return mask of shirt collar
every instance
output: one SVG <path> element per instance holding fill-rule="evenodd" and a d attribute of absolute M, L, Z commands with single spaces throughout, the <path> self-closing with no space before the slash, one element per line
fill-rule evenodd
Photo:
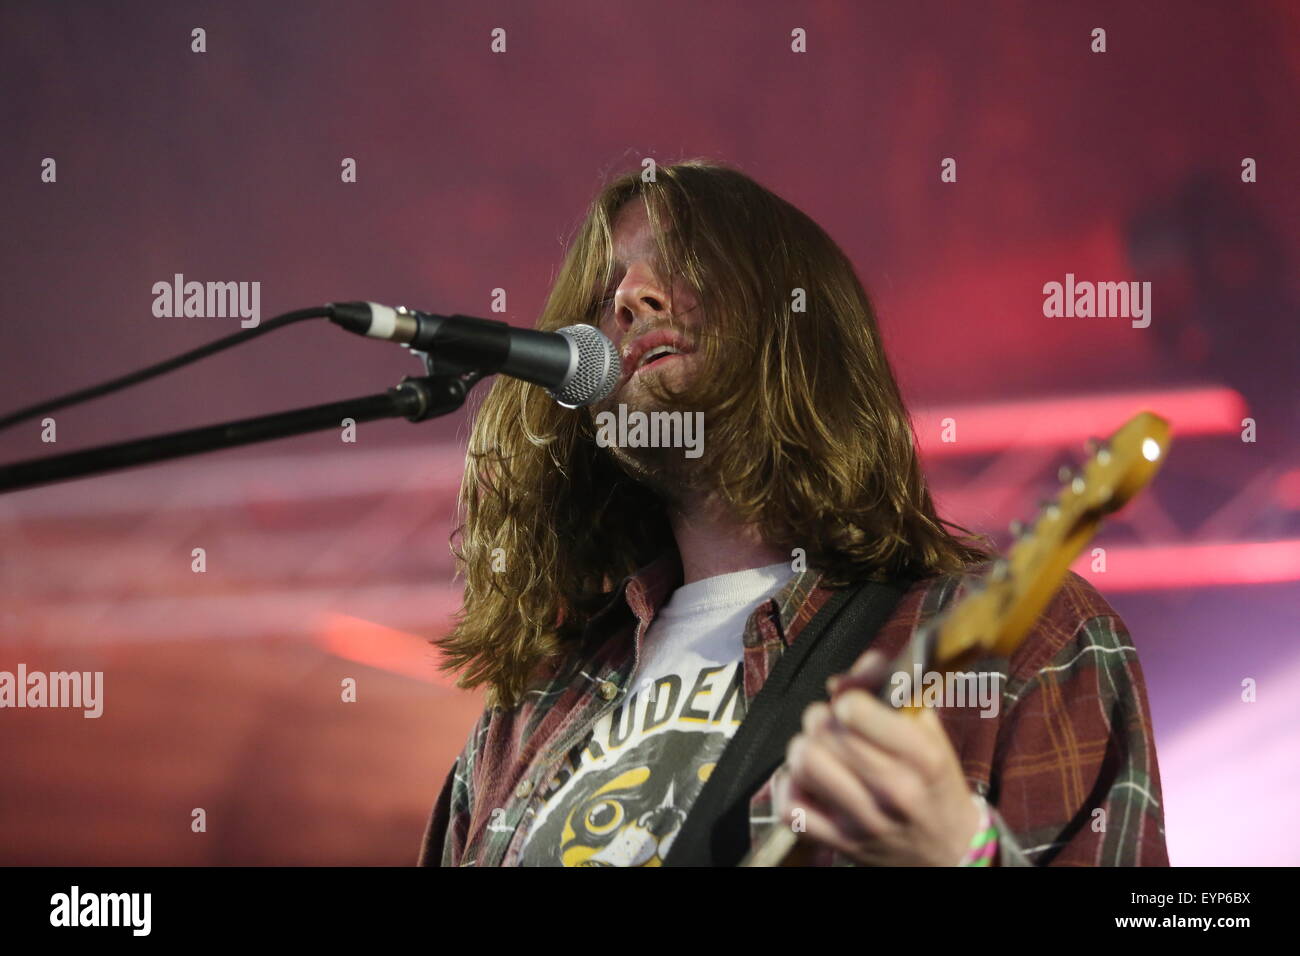
<path fill-rule="evenodd" d="M 668 549 L 655 560 L 636 572 L 627 579 L 624 595 L 625 604 L 639 620 L 648 624 L 674 591 L 681 586 L 684 577 L 679 555 L 675 547 Z"/>
<path fill-rule="evenodd" d="M 592 624 L 619 609 L 630 611 L 633 617 L 647 627 L 663 605 L 682 582 L 684 577 L 679 554 L 675 547 L 670 547 L 657 558 L 624 579 L 612 594 L 609 602 L 593 617 Z M 793 637 L 792 630 L 797 619 L 807 616 L 805 612 L 815 591 L 819 588 L 822 576 L 819 571 L 808 569 L 796 573 L 783 587 L 756 608 L 762 617 L 769 619 L 783 642 L 788 645 Z"/>

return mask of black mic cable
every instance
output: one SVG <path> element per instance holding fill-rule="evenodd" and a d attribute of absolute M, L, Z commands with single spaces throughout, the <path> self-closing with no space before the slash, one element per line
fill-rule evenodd
<path fill-rule="evenodd" d="M 507 323 L 457 315 L 442 316 L 367 302 L 346 302 L 295 310 L 135 372 L 0 416 L 0 431 L 39 416 L 116 392 L 241 344 L 259 336 L 307 319 L 326 318 L 352 333 L 411 346 L 451 365 L 485 374 L 500 372 L 541 386 L 560 404 L 573 409 L 602 399 L 613 391 L 621 377 L 621 360 L 612 343 L 592 325 L 580 324 L 549 332 L 515 328 Z"/>
<path fill-rule="evenodd" d="M 316 306 L 286 313 L 261 323 L 255 328 L 243 330 L 172 358 L 118 378 L 27 407 L 0 417 L 0 431 L 23 421 L 60 409 L 85 402 L 129 387 L 194 362 L 223 350 L 242 344 L 256 337 L 298 322 L 315 318 L 330 318 L 330 306 Z"/>

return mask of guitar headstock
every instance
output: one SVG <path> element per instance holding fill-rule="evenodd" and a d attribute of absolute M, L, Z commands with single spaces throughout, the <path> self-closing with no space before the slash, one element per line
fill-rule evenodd
<path fill-rule="evenodd" d="M 1035 521 L 971 591 L 936 622 L 935 666 L 942 667 L 976 655 L 1010 656 L 1054 595 L 1073 561 L 1092 536 L 1102 518 L 1122 507 L 1150 482 L 1166 458 L 1170 442 L 1169 422 L 1150 412 L 1141 412 L 1126 422 L 1107 441 L 1092 449 L 1091 458 L 1076 472 L 1062 469 L 1059 494 L 1041 509 Z"/>
<path fill-rule="evenodd" d="M 1104 515 L 1119 509 L 1140 491 L 1152 479 L 1167 457 L 1170 441 L 1170 429 L 1167 421 L 1149 412 L 1141 412 L 1134 416 L 1112 435 L 1106 444 L 1096 449 L 1080 475 L 1087 487 L 1086 494 L 1090 503 Z"/>

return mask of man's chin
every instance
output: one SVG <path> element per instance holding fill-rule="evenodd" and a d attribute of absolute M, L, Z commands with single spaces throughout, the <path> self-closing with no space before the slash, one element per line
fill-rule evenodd
<path fill-rule="evenodd" d="M 590 406 L 593 417 L 606 412 L 618 415 L 621 406 L 628 415 L 637 412 L 648 414 L 670 410 L 669 406 L 657 398 L 638 383 L 628 383 L 602 402 Z"/>
<path fill-rule="evenodd" d="M 630 478 L 649 490 L 668 505 L 680 504 L 696 492 L 701 484 L 702 472 L 699 460 L 685 459 L 682 448 L 660 447 L 629 447 L 611 446 L 605 449 L 617 466 Z"/>
<path fill-rule="evenodd" d="M 707 469 L 703 457 L 687 458 L 682 447 L 627 446 L 611 445 L 604 448 L 621 471 L 653 493 L 667 504 L 675 504 L 695 495 L 706 482 L 704 475 Z M 639 413 L 649 416 L 657 413 L 678 412 L 684 415 L 692 414 L 676 403 L 663 401 L 651 386 L 661 379 L 658 371 L 641 373 L 622 385 L 614 394 L 599 404 L 590 406 L 593 419 L 607 412 L 621 420 Z M 682 388 L 681 375 L 674 369 L 663 378 L 663 387 L 678 390 Z"/>
<path fill-rule="evenodd" d="M 640 411 L 647 412 L 671 410 L 655 393 L 655 388 L 681 392 L 687 379 L 682 367 L 689 356 L 683 356 L 683 361 L 669 363 L 665 369 L 646 368 L 633 375 L 622 385 L 608 401 L 610 410 L 616 410 L 618 403 L 626 405 L 628 411 Z"/>

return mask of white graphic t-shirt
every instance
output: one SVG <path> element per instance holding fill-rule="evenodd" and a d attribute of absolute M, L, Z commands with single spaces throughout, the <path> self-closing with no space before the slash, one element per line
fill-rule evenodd
<path fill-rule="evenodd" d="M 559 775 L 564 782 L 537 813 L 520 860 L 521 865 L 578 866 L 661 866 L 689 809 L 745 713 L 742 664 L 744 627 L 755 606 L 775 594 L 794 574 L 789 565 L 784 563 L 710 578 L 679 587 L 659 611 L 643 639 L 639 664 L 620 705 L 600 718 L 586 747 Z"/>

